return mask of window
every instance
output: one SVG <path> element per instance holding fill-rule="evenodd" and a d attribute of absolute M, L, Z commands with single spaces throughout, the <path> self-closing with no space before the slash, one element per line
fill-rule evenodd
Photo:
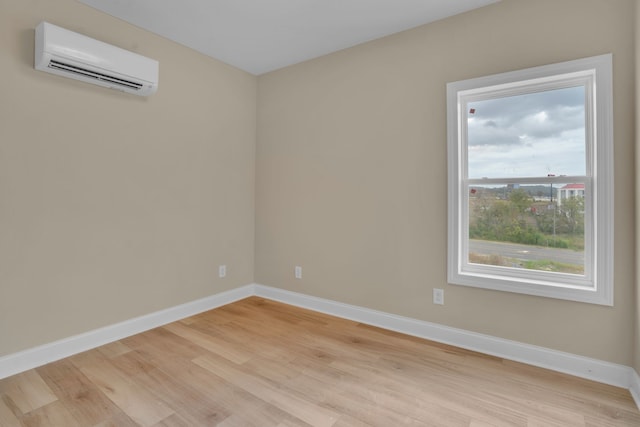
<path fill-rule="evenodd" d="M 612 69 L 611 54 L 447 84 L 449 222 L 448 283 L 607 305 L 613 305 L 613 190 Z"/>

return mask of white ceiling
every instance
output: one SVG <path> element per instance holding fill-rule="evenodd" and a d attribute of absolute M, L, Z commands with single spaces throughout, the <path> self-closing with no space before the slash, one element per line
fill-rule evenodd
<path fill-rule="evenodd" d="M 320 56 L 368 41 L 490 4 L 500 0 L 78 0 L 88 5 L 135 25 L 256 75 Z"/>

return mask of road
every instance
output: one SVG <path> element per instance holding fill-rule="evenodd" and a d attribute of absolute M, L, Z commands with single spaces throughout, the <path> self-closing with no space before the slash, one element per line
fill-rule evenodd
<path fill-rule="evenodd" d="M 525 260 L 552 260 L 560 263 L 584 265 L 584 252 L 580 252 L 568 249 L 563 249 L 542 247 L 509 243 L 478 240 L 469 240 L 469 251 L 480 254 L 493 254 L 513 258 Z"/>

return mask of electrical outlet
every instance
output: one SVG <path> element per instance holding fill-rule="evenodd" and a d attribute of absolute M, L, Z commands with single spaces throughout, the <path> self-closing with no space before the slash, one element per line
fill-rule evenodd
<path fill-rule="evenodd" d="M 300 266 L 295 266 L 295 270 L 294 271 L 296 280 L 297 279 L 302 279 L 302 267 Z"/>
<path fill-rule="evenodd" d="M 433 304 L 442 305 L 444 305 L 444 290 L 435 288 L 433 290 Z"/>
<path fill-rule="evenodd" d="M 219 268 L 219 272 L 218 270 L 219 276 L 220 278 L 224 278 L 226 275 L 226 265 L 220 265 Z"/>

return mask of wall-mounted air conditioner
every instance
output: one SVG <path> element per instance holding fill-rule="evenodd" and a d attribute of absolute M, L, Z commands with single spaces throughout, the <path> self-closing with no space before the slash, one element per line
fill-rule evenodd
<path fill-rule="evenodd" d="M 159 65 L 157 61 L 120 48 L 59 27 L 43 21 L 35 29 L 35 69 L 138 95 L 145 96 L 155 93 L 158 86 Z"/>

